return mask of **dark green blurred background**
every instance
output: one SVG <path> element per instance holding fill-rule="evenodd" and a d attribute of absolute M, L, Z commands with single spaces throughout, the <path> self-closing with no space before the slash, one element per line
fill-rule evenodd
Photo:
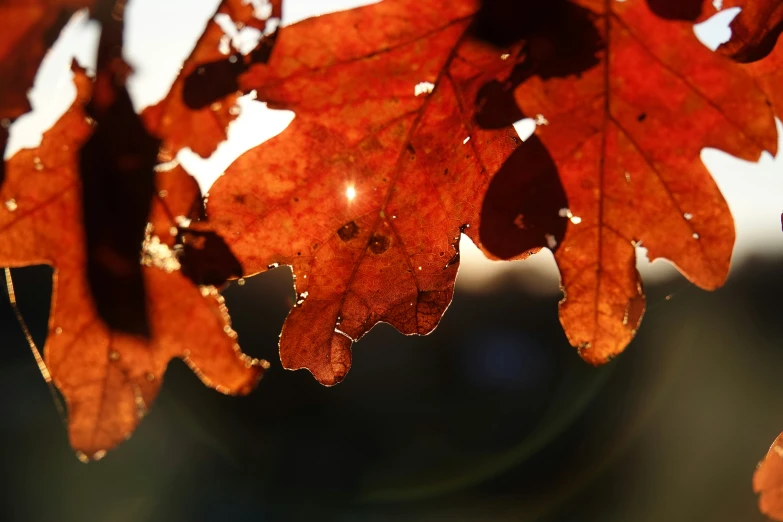
<path fill-rule="evenodd" d="M 227 299 L 245 351 L 273 362 L 267 376 L 249 398 L 229 398 L 208 389 L 178 360 L 170 366 L 161 395 L 133 438 L 98 462 L 82 465 L 70 450 L 62 423 L 5 298 L 0 306 L 3 354 L 0 369 L 0 448 L 5 486 L 0 489 L 0 519 L 11 521 L 224 521 L 241 520 L 408 521 L 452 520 L 569 522 L 762 521 L 750 483 L 755 465 L 783 427 L 783 353 L 779 298 L 783 285 L 779 263 L 755 261 L 736 272 L 723 290 L 706 294 L 681 280 L 648 288 L 649 306 L 640 333 L 624 355 L 599 370 L 585 365 L 566 341 L 557 318 L 557 297 L 530 296 L 506 279 L 478 294 L 459 291 L 437 332 L 425 338 L 406 338 L 382 324 L 354 347 L 354 366 L 345 381 L 332 389 L 319 386 L 307 372 L 284 372 L 277 357 L 277 335 L 293 299 L 288 269 L 278 269 L 227 290 Z M 51 270 L 37 267 L 14 271 L 20 304 L 38 342 L 44 344 Z"/>

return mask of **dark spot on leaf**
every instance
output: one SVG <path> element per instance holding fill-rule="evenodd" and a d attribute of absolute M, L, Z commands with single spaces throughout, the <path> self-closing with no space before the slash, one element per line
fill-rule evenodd
<path fill-rule="evenodd" d="M 646 120 L 647 116 L 648 115 L 644 112 L 642 113 L 641 113 L 637 116 L 637 120 L 638 122 L 642 122 Z"/>
<path fill-rule="evenodd" d="M 419 305 L 425 304 L 442 303 L 446 303 L 448 299 L 448 292 L 440 291 L 434 291 L 420 290 L 418 293 L 418 301 Z"/>
<path fill-rule="evenodd" d="M 383 253 L 388 249 L 390 245 L 390 241 L 388 237 L 382 235 L 374 234 L 371 239 L 368 246 L 369 250 L 374 254 L 378 255 Z"/>
<path fill-rule="evenodd" d="M 342 241 L 346 242 L 357 237 L 359 233 L 359 228 L 353 220 L 340 228 L 337 232 Z"/>

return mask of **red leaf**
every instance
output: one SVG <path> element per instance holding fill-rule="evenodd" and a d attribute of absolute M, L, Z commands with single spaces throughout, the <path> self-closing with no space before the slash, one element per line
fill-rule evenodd
<path fill-rule="evenodd" d="M 759 88 L 764 91 L 772 104 L 776 114 L 783 114 L 783 97 L 780 86 L 783 81 L 783 44 L 776 45 L 783 26 L 783 4 L 778 0 L 727 0 L 728 4 L 724 3 L 724 7 L 739 7 L 743 9 L 731 25 L 732 38 L 718 49 L 718 51 L 740 62 L 747 62 L 744 70 L 754 78 Z"/>
<path fill-rule="evenodd" d="M 776 151 L 775 123 L 765 95 L 742 67 L 706 49 L 697 41 L 690 22 L 660 20 L 642 2 L 572 2 L 557 19 L 557 24 L 531 34 L 524 45 L 508 50 L 517 63 L 509 75 L 515 99 L 523 114 L 545 116 L 547 123 L 536 132 L 553 157 L 567 196 L 570 220 L 564 241 L 557 245 L 556 257 L 566 298 L 561 302 L 560 315 L 569 340 L 587 361 L 599 365 L 623 350 L 635 333 L 644 311 L 644 295 L 636 267 L 635 244 L 644 244 L 651 260 L 661 256 L 672 261 L 692 282 L 707 290 L 719 287 L 727 275 L 734 238 L 733 223 L 728 207 L 699 157 L 702 148 L 713 147 L 752 161 L 764 150 Z"/>
<path fill-rule="evenodd" d="M 0 5 L 0 76 L 3 80 L 0 84 L 0 118 L 14 119 L 30 110 L 26 92 L 31 88 L 40 63 L 48 50 L 71 15 L 81 8 L 90 7 L 94 4 L 94 0 L 1 0 Z"/>
<path fill-rule="evenodd" d="M 724 9 L 736 7 L 742 8 L 740 12 L 730 25 L 732 36 L 730 40 L 719 47 L 718 52 L 730 57 L 739 62 L 753 62 L 761 59 L 768 55 L 774 47 L 783 28 L 783 4 L 778 0 L 726 0 L 722 3 Z"/>

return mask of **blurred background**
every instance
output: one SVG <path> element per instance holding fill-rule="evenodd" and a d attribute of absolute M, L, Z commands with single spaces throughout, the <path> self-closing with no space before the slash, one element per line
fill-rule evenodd
<path fill-rule="evenodd" d="M 272 368 L 251 397 L 229 398 L 204 387 L 182 362 L 172 362 L 159 398 L 132 438 L 99 462 L 80 464 L 68 445 L 66 431 L 6 299 L 0 297 L 0 337 L 4 351 L 0 381 L 0 456 L 7 483 L 0 490 L 0 518 L 11 521 L 370 520 L 538 521 L 543 522 L 763 521 L 750 485 L 754 467 L 783 427 L 783 378 L 783 322 L 779 321 L 783 249 L 780 216 L 783 205 L 783 164 L 765 155 L 757 165 L 739 161 L 712 150 L 703 153 L 737 219 L 738 240 L 733 272 L 725 288 L 709 294 L 690 285 L 666 262 L 647 263 L 642 249 L 639 262 L 648 291 L 648 311 L 637 336 L 624 354 L 599 370 L 585 365 L 567 342 L 557 319 L 558 276 L 548 250 L 519 263 L 489 263 L 465 240 L 455 299 L 437 331 L 428 337 L 406 337 L 381 324 L 354 346 L 354 366 L 343 384 L 324 389 L 305 371 L 283 371 L 276 352 L 279 330 L 294 300 L 290 271 L 284 266 L 229 288 L 225 293 L 244 351 L 272 362 Z M 160 100 L 219 1 L 133 0 L 127 50 L 138 71 L 133 99 L 140 108 Z M 42 68 L 32 96 L 35 112 L 13 125 L 11 149 L 32 145 L 70 103 L 68 64 L 74 54 L 89 65 L 98 29 L 82 15 L 72 22 Z M 181 157 L 206 188 L 236 154 L 283 129 L 293 115 L 274 113 L 249 98 L 226 146 L 207 162 Z M 13 270 L 20 306 L 40 347 L 45 341 L 52 272 L 47 266 Z M 290 0 L 283 23 L 366 2 Z M 710 42 L 725 37 L 725 20 L 699 35 Z"/>

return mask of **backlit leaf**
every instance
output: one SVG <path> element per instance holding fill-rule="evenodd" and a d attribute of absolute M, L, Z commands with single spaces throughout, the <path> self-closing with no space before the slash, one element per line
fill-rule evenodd
<path fill-rule="evenodd" d="M 503 69 L 499 51 L 471 36 L 471 22 L 478 3 L 405 0 L 380 4 L 308 20 L 281 30 L 269 64 L 253 66 L 240 82 L 244 90 L 254 89 L 271 107 L 291 109 L 298 115 L 281 135 L 242 156 L 211 189 L 207 213 L 218 231 L 224 236 L 249 275 L 280 264 L 293 265 L 298 301 L 283 327 L 279 350 L 286 368 L 308 368 L 320 382 L 331 385 L 343 379 L 351 363 L 350 345 L 381 320 L 408 334 L 426 334 L 436 326 L 452 297 L 457 268 L 460 230 L 476 239 L 482 199 L 490 178 L 521 143 L 512 127 L 484 131 L 473 122 L 473 104 L 479 87 Z"/>
<path fill-rule="evenodd" d="M 783 26 L 783 3 L 779 0 L 724 0 L 723 9 L 738 7 L 741 11 L 730 25 L 732 35 L 729 41 L 720 46 L 719 52 L 740 62 L 752 62 L 763 58 L 770 53 L 775 46 Z"/>
<path fill-rule="evenodd" d="M 67 401 L 70 444 L 86 458 L 97 458 L 129 436 L 160 389 L 163 374 L 170 358 L 182 357 L 204 383 L 224 393 L 249 393 L 260 377 L 263 363 L 240 353 L 222 298 L 214 287 L 198 287 L 180 270 L 174 240 L 181 232 L 174 217 L 198 218 L 200 195 L 194 180 L 178 169 L 155 174 L 159 141 L 145 132 L 123 85 L 128 69 L 116 54 L 121 35 L 104 26 L 95 87 L 81 70 L 76 69 L 77 101 L 44 136 L 39 148 L 19 151 L 7 163 L 7 175 L 0 189 L 0 201 L 5 202 L 0 215 L 0 265 L 14 267 L 45 263 L 54 266 L 54 290 L 44 357 L 55 383 Z"/>
<path fill-rule="evenodd" d="M 671 260 L 690 281 L 707 290 L 719 287 L 727 276 L 734 239 L 733 221 L 723 197 L 701 161 L 699 151 L 708 146 L 754 161 L 763 150 L 776 151 L 775 123 L 766 97 L 743 67 L 708 50 L 695 37 L 691 21 L 670 21 L 657 17 L 644 2 L 606 2 L 582 0 L 562 3 L 551 25 L 536 28 L 520 43 L 508 48 L 510 66 L 503 87 L 515 99 L 522 114 L 544 120 L 536 133 L 553 157 L 569 203 L 564 213 L 569 220 L 565 239 L 554 246 L 565 296 L 559 314 L 569 340 L 587 361 L 599 365 L 622 351 L 635 334 L 644 310 L 644 294 L 636 266 L 635 245 L 646 246 L 650 260 L 660 257 Z"/>
<path fill-rule="evenodd" d="M 388 0 L 380 4 L 310 20 L 282 30 L 270 63 L 252 67 L 239 81 L 244 90 L 254 89 L 272 107 L 293 110 L 298 116 L 283 134 L 242 156 L 211 189 L 207 213 L 250 274 L 278 264 L 292 264 L 300 300 L 284 326 L 279 347 L 285 367 L 310 369 L 321 382 L 331 384 L 343 378 L 350 362 L 350 345 L 379 321 L 389 322 L 405 333 L 429 333 L 451 300 L 459 229 L 478 241 L 491 258 L 524 258 L 545 245 L 555 250 L 567 299 L 561 304 L 561 318 L 570 341 L 586 360 L 599 365 L 621 351 L 633 337 L 644 311 L 644 295 L 636 267 L 635 245 L 644 244 L 650 256 L 671 259 L 696 285 L 713 290 L 725 281 L 734 239 L 733 222 L 724 200 L 698 156 L 703 147 L 715 147 L 746 159 L 756 159 L 762 150 L 776 151 L 775 122 L 766 97 L 743 67 L 705 48 L 694 36 L 693 22 L 704 17 L 703 3 L 672 8 L 673 2 L 556 1 L 547 3 L 498 1 L 422 2 Z M 510 124 L 526 116 L 538 120 L 537 136 L 522 146 Z"/>
<path fill-rule="evenodd" d="M 251 28 L 264 34 L 254 49 L 244 54 L 233 46 L 231 38 L 212 17 L 190 56 L 184 64 L 180 74 L 164 100 L 144 111 L 142 115 L 151 130 L 163 139 L 162 153 L 165 158 L 172 159 L 181 148 L 188 147 L 203 158 L 209 156 L 218 144 L 226 139 L 227 126 L 238 114 L 237 99 L 241 93 L 235 80 L 251 63 L 266 61 L 274 43 L 275 31 L 268 24 L 281 19 L 281 0 L 270 2 L 269 12 L 258 13 L 251 2 L 240 0 L 223 0 L 215 16 L 228 16 L 239 28 Z"/>

